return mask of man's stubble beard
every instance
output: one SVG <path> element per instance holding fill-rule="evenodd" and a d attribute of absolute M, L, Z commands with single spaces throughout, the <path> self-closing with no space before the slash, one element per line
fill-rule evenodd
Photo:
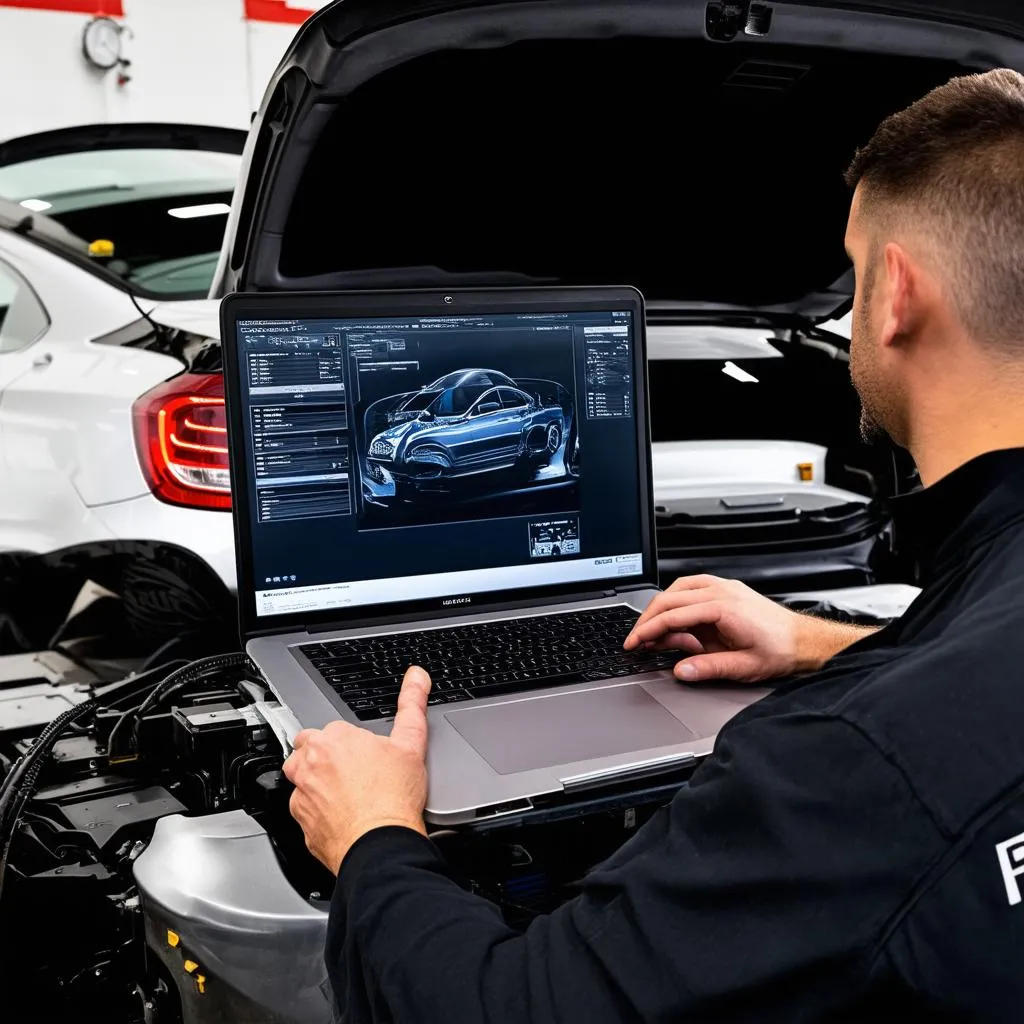
<path fill-rule="evenodd" d="M 887 443 L 891 443 L 891 439 L 885 429 L 865 408 L 862 400 L 859 428 L 861 439 L 866 445 L 877 445 Z"/>

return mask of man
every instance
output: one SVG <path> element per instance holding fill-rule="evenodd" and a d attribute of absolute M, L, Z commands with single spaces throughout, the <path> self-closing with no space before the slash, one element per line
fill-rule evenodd
<path fill-rule="evenodd" d="M 857 274 L 851 368 L 869 435 L 884 431 L 913 453 L 926 488 L 897 502 L 900 541 L 918 545 L 924 592 L 903 618 L 875 635 L 793 614 L 733 582 L 685 578 L 651 604 L 625 642 L 683 650 L 676 674 L 684 682 L 721 678 L 750 681 L 804 674 L 732 720 L 688 786 L 617 854 L 585 879 L 579 896 L 520 935 L 505 927 L 495 907 L 459 888 L 424 832 L 427 677 L 417 668 L 408 673 L 390 740 L 343 724 L 301 734 L 285 770 L 297 787 L 291 803 L 311 850 L 338 875 L 326 959 L 345 1020 L 412 1022 L 674 1021 L 1021 1020 L 1024 1001 L 1024 608 L 1024 76 L 1001 71 L 954 80 L 883 124 L 848 172 L 855 190 L 846 243 Z"/>

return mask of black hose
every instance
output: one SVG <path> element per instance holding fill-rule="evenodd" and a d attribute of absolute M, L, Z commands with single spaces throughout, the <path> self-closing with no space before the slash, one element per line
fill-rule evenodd
<path fill-rule="evenodd" d="M 34 791 L 41 771 L 57 740 L 68 726 L 105 706 L 111 695 L 109 687 L 102 697 L 92 699 L 67 710 L 46 726 L 26 753 L 22 756 L 0 784 L 0 898 L 2 893 L 11 846 L 24 807 Z M 182 667 L 154 685 L 154 689 L 138 708 L 139 716 L 167 693 L 210 673 L 247 663 L 246 655 L 238 653 L 203 659 Z M 124 686 L 127 690 L 137 685 L 138 677 L 124 680 Z M 115 731 L 134 711 L 127 711 L 118 721 Z"/>
<path fill-rule="evenodd" d="M 249 662 L 245 654 L 237 652 L 230 654 L 213 656 L 195 661 L 173 672 L 158 684 L 137 708 L 128 710 L 120 717 L 111 733 L 107 743 L 108 757 L 124 756 L 128 751 L 121 748 L 120 742 L 127 732 L 133 737 L 129 749 L 135 749 L 134 728 L 140 720 L 162 700 L 192 683 L 208 675 L 218 673 L 226 669 L 244 666 Z"/>
<path fill-rule="evenodd" d="M 45 728 L 31 748 L 23 756 L 5 779 L 0 789 L 0 899 L 2 895 L 8 859 L 19 819 L 26 803 L 34 791 L 46 757 L 67 725 L 96 711 L 100 705 L 97 701 L 91 700 L 65 711 Z"/>

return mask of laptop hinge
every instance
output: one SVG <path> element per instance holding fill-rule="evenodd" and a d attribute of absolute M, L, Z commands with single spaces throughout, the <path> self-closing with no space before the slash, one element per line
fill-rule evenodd
<path fill-rule="evenodd" d="M 359 629 L 385 625 L 396 625 L 404 623 L 459 617 L 521 609 L 525 610 L 547 606 L 603 599 L 616 596 L 615 589 L 585 593 L 580 593 L 497 603 L 490 603 L 477 607 L 458 606 L 453 608 L 405 613 L 343 621 L 325 625 L 321 624 L 304 627 L 310 635 L 341 630 Z"/>
<path fill-rule="evenodd" d="M 621 586 L 616 588 L 615 593 L 620 594 L 658 589 L 658 585 L 649 581 L 637 583 Z"/>

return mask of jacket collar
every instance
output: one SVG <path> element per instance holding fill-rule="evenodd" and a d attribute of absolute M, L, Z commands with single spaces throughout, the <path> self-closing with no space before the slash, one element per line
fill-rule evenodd
<path fill-rule="evenodd" d="M 933 485 L 892 500 L 891 507 L 900 542 L 907 545 L 918 560 L 925 585 L 953 561 L 958 561 L 1004 529 L 1024 520 L 1024 447 L 988 452 L 968 462 Z"/>

